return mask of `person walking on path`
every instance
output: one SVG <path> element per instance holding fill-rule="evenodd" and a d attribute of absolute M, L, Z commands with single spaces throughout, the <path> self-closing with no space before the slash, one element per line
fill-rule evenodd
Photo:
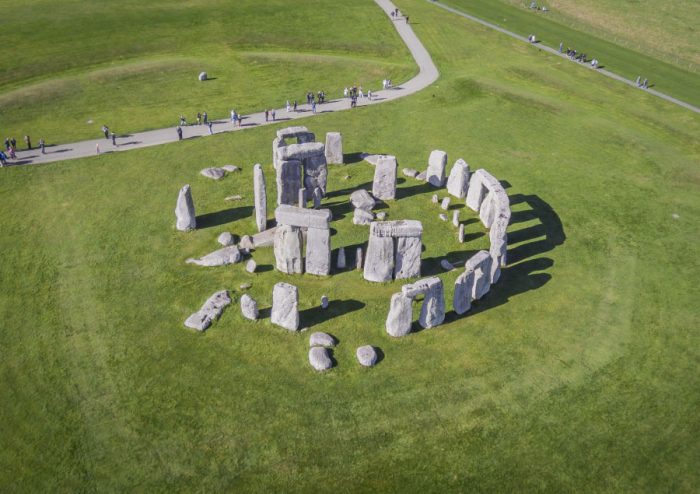
<path fill-rule="evenodd" d="M 43 138 L 42 137 L 39 141 L 39 146 L 41 150 L 41 154 L 46 154 L 45 151 L 45 142 Z"/>
<path fill-rule="evenodd" d="M 269 120 L 269 111 L 266 109 L 264 113 L 265 117 L 265 121 L 268 122 Z"/>
<path fill-rule="evenodd" d="M 211 135 L 213 135 L 213 131 L 212 127 L 213 125 L 211 121 L 210 120 L 207 124 L 209 133 Z"/>
<path fill-rule="evenodd" d="M 559 53 L 563 53 L 563 42 L 560 42 L 559 47 Z"/>
<path fill-rule="evenodd" d="M 197 125 L 201 125 L 201 120 L 202 116 L 200 112 L 197 112 L 196 117 Z"/>
<path fill-rule="evenodd" d="M 103 125 L 102 128 L 102 132 L 104 133 L 105 139 L 109 139 L 109 128 L 105 125 Z"/>
<path fill-rule="evenodd" d="M 100 148 L 99 143 L 96 143 L 96 154 L 99 155 L 100 155 Z"/>
<path fill-rule="evenodd" d="M 17 142 L 15 138 L 11 138 L 10 142 L 13 149 L 16 149 L 16 146 Z"/>
<path fill-rule="evenodd" d="M 5 149 L 6 151 L 9 150 L 10 146 L 10 142 L 9 137 L 7 137 L 4 142 Z"/>
<path fill-rule="evenodd" d="M 316 102 L 314 101 L 313 100 L 311 104 L 312 112 L 312 113 L 316 114 Z"/>
<path fill-rule="evenodd" d="M 113 131 L 111 134 L 111 138 L 113 146 L 117 147 L 116 139 L 116 135 Z"/>
<path fill-rule="evenodd" d="M 187 126 L 186 119 L 182 113 L 180 116 L 180 126 Z"/>
<path fill-rule="evenodd" d="M 275 120 L 276 122 L 276 110 L 272 109 L 274 110 L 271 110 L 271 115 L 273 123 Z"/>
<path fill-rule="evenodd" d="M 642 84 L 642 87 L 643 89 L 647 89 L 648 87 L 648 79 L 645 78 Z"/>
<path fill-rule="evenodd" d="M 24 138 L 24 140 L 28 150 L 30 150 L 32 149 L 30 136 L 29 135 L 25 135 Z"/>
<path fill-rule="evenodd" d="M 9 157 L 14 160 L 15 158 L 16 160 L 16 156 L 14 147 L 11 146 L 8 151 L 9 153 Z"/>
<path fill-rule="evenodd" d="M 637 87 L 640 87 L 641 76 L 638 76 L 636 79 L 635 83 Z"/>
<path fill-rule="evenodd" d="M 291 110 L 291 106 L 289 100 L 287 100 L 286 103 L 286 111 L 288 114 Z"/>
<path fill-rule="evenodd" d="M 405 16 L 405 20 L 406 24 L 409 24 L 409 16 Z"/>
<path fill-rule="evenodd" d="M 180 140 L 180 142 L 183 138 L 183 132 L 181 126 L 178 125 L 176 128 L 176 131 L 178 136 L 178 140 Z"/>
<path fill-rule="evenodd" d="M 204 125 L 207 125 L 208 123 L 208 115 L 206 111 L 204 112 L 203 113 L 203 121 Z"/>
<path fill-rule="evenodd" d="M 296 112 L 297 112 L 297 100 L 294 100 L 293 107 L 293 111 Z"/>
<path fill-rule="evenodd" d="M 7 157 L 5 153 L 1 151 L 0 152 L 0 167 L 5 167 L 3 166 L 7 165 Z"/>

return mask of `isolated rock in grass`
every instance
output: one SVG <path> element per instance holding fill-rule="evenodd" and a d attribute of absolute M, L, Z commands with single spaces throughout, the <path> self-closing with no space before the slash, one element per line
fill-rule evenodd
<path fill-rule="evenodd" d="M 315 332 L 310 336 L 309 345 L 312 347 L 316 346 L 327 347 L 335 347 L 337 343 L 336 339 L 332 336 L 326 333 L 322 332 Z"/>
<path fill-rule="evenodd" d="M 227 265 L 236 263 L 240 261 L 242 257 L 240 250 L 237 246 L 233 245 L 217 250 L 198 259 L 191 258 L 186 260 L 187 263 L 208 267 Z"/>
<path fill-rule="evenodd" d="M 330 353 L 328 349 L 323 347 L 312 347 L 309 352 L 309 361 L 311 365 L 315 370 L 320 371 L 324 371 L 330 369 L 333 365 L 330 357 Z"/>
<path fill-rule="evenodd" d="M 196 229 L 196 222 L 195 209 L 192 197 L 190 185 L 185 185 L 180 190 L 175 210 L 176 218 L 176 228 L 180 231 L 188 231 Z"/>
<path fill-rule="evenodd" d="M 233 235 L 229 232 L 222 232 L 217 239 L 218 243 L 224 246 L 230 246 L 234 244 L 235 243 L 235 239 Z"/>
<path fill-rule="evenodd" d="M 258 305 L 256 300 L 251 297 L 247 294 L 241 296 L 240 302 L 241 312 L 244 317 L 250 320 L 257 320 L 259 315 Z"/>
<path fill-rule="evenodd" d="M 273 290 L 273 298 L 271 316 L 271 322 L 291 331 L 297 331 L 299 327 L 298 294 L 297 287 L 287 283 L 281 282 L 274 285 Z"/>
<path fill-rule="evenodd" d="M 198 80 L 201 81 L 206 81 L 208 78 L 207 72 L 201 72 L 198 77 Z"/>
<path fill-rule="evenodd" d="M 232 302 L 227 290 L 223 290 L 213 294 L 198 311 L 189 316 L 185 322 L 185 326 L 200 331 L 206 330 L 211 324 L 215 320 L 219 318 L 225 307 Z"/>
<path fill-rule="evenodd" d="M 216 168 L 213 167 L 209 168 L 201 169 L 200 174 L 205 177 L 216 180 L 219 180 L 225 176 L 226 172 L 221 168 Z"/>
<path fill-rule="evenodd" d="M 235 172 L 239 172 L 241 170 L 238 166 L 230 164 L 226 164 L 228 165 L 223 165 L 221 168 L 227 172 L 231 172 L 231 173 Z"/>
<path fill-rule="evenodd" d="M 246 264 L 246 271 L 249 273 L 254 273 L 257 267 L 257 263 L 252 259 L 250 259 Z"/>
<path fill-rule="evenodd" d="M 386 212 L 382 211 L 381 211 L 376 214 L 376 218 L 381 221 L 385 220 L 386 216 Z"/>
<path fill-rule="evenodd" d="M 356 351 L 356 356 L 359 363 L 363 366 L 367 367 L 371 367 L 376 364 L 378 359 L 378 355 L 376 350 L 373 346 L 369 345 L 358 347 Z"/>

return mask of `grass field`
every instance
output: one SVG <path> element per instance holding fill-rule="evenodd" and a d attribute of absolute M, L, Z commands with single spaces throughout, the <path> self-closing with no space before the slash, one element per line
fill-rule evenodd
<path fill-rule="evenodd" d="M 354 270 L 325 278 L 283 276 L 270 269 L 273 252 L 259 249 L 253 256 L 263 270 L 250 276 L 241 264 L 224 268 L 198 268 L 183 261 L 214 249 L 219 232 L 252 232 L 252 163 L 264 163 L 271 209 L 275 190 L 270 153 L 274 127 L 42 166 L 3 168 L 0 183 L 1 320 L 0 345 L 0 490 L 41 491 L 494 492 L 696 492 L 700 483 L 697 467 L 700 395 L 697 293 L 697 245 L 700 222 L 700 117 L 453 15 L 420 0 L 403 0 L 398 6 L 410 13 L 414 28 L 442 72 L 437 84 L 409 98 L 337 114 L 319 115 L 304 122 L 318 137 L 331 130 L 342 131 L 350 165 L 330 167 L 327 205 L 334 213 L 332 248 L 366 242 L 367 228 L 352 225 L 348 193 L 372 181 L 372 165 L 352 159 L 359 152 L 395 153 L 401 167 L 425 167 L 430 150 L 441 149 L 504 180 L 514 212 L 509 232 L 509 266 L 491 293 L 464 319 L 450 314 L 445 325 L 396 340 L 383 331 L 389 298 L 402 284 L 370 285 Z M 203 336 L 186 330 L 181 323 L 214 291 L 227 287 L 238 299 L 240 283 L 252 282 L 251 295 L 269 310 L 272 284 L 282 278 L 299 286 L 303 326 L 338 336 L 337 367 L 323 376 L 312 371 L 307 359 L 309 333 L 291 334 L 262 321 L 245 322 L 234 304 Z M 399 200 L 387 206 L 388 219 L 421 218 L 425 228 L 424 273 L 441 275 L 449 305 L 457 272 L 440 273 L 439 259 L 459 261 L 486 244 L 485 230 L 463 209 L 469 242 L 458 245 L 453 227 L 437 220 L 438 209 L 429 201 L 435 191 L 408 178 L 399 184 Z M 179 187 L 191 183 L 201 229 L 188 234 L 175 232 L 173 210 Z M 197 175 L 202 167 L 232 162 L 242 165 L 242 172 L 215 183 Z M 353 356 L 362 343 L 380 346 L 385 356 L 375 369 L 361 369 Z M 369 6 L 361 13 L 389 32 L 390 23 Z M 333 302 L 326 314 L 316 309 L 323 293 Z M 232 193 L 245 196 L 239 204 L 223 201 Z"/>

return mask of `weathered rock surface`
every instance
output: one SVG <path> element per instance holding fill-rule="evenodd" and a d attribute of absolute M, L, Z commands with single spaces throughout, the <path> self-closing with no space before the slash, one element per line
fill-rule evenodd
<path fill-rule="evenodd" d="M 327 347 L 331 348 L 336 346 L 337 340 L 332 336 L 324 332 L 315 332 L 310 336 L 309 343 L 311 347 L 319 346 L 320 347 Z"/>
<path fill-rule="evenodd" d="M 453 303 L 453 307 L 456 313 L 461 315 L 470 310 L 471 306 L 472 296 L 474 281 L 474 271 L 470 269 L 466 269 L 456 280 L 455 285 Z"/>
<path fill-rule="evenodd" d="M 428 287 L 423 304 L 421 308 L 421 313 L 419 319 L 419 324 L 424 328 L 430 328 L 438 326 L 444 321 L 445 315 L 445 308 L 444 291 L 442 281 L 436 277 L 424 279 Z"/>
<path fill-rule="evenodd" d="M 353 224 L 358 225 L 369 225 L 374 219 L 374 215 L 372 212 L 362 209 L 358 208 L 354 210 L 353 217 Z"/>
<path fill-rule="evenodd" d="M 219 180 L 225 176 L 226 172 L 221 168 L 211 167 L 200 170 L 200 174 L 205 177 L 216 180 Z"/>
<path fill-rule="evenodd" d="M 330 233 L 330 229 L 327 228 L 323 229 L 309 227 L 307 231 L 306 263 L 306 272 L 313 275 L 325 276 L 329 275 L 331 270 L 331 256 Z"/>
<path fill-rule="evenodd" d="M 488 251 L 482 250 L 477 253 L 468 260 L 465 264 L 465 269 L 474 271 L 474 282 L 472 292 L 472 300 L 478 300 L 484 296 L 489 291 L 491 282 L 491 265 L 492 259 L 490 254 Z"/>
<path fill-rule="evenodd" d="M 230 164 L 226 164 L 228 165 L 223 165 L 221 168 L 227 172 L 231 173 L 238 172 L 241 170 L 238 166 Z"/>
<path fill-rule="evenodd" d="M 300 208 L 305 208 L 307 205 L 307 198 L 306 189 L 303 187 L 299 189 L 298 194 L 298 202 L 297 206 Z"/>
<path fill-rule="evenodd" d="M 315 370 L 320 371 L 325 371 L 331 368 L 333 364 L 330 357 L 330 353 L 328 349 L 323 347 L 312 347 L 309 352 L 309 361 L 311 365 Z"/>
<path fill-rule="evenodd" d="M 338 132 L 328 132 L 326 135 L 325 154 L 326 160 L 328 164 L 343 164 L 343 154 L 342 135 Z"/>
<path fill-rule="evenodd" d="M 207 72 L 200 72 L 199 77 L 198 75 L 198 80 L 201 81 L 206 81 L 208 78 Z"/>
<path fill-rule="evenodd" d="M 375 198 L 382 200 L 394 200 L 396 193 L 397 164 L 395 156 L 383 156 L 377 163 L 374 176 L 372 193 Z"/>
<path fill-rule="evenodd" d="M 382 211 L 381 211 L 376 214 L 376 219 L 380 221 L 381 221 L 385 220 L 386 216 L 386 212 Z"/>
<path fill-rule="evenodd" d="M 316 210 L 301 208 L 295 206 L 281 205 L 275 209 L 275 216 L 277 223 L 287 225 L 305 228 L 313 228 L 328 229 L 332 216 L 330 209 L 322 209 Z"/>
<path fill-rule="evenodd" d="M 355 208 L 364 209 L 362 210 L 371 211 L 375 207 L 376 203 L 375 199 L 371 196 L 367 190 L 362 189 L 358 189 L 350 195 L 350 201 Z"/>
<path fill-rule="evenodd" d="M 483 182 L 482 176 L 477 169 L 477 172 L 473 173 L 470 178 L 466 199 L 466 205 L 475 212 L 479 211 L 482 202 L 487 192 L 488 192 Z"/>
<path fill-rule="evenodd" d="M 271 322 L 291 331 L 296 331 L 299 327 L 298 294 L 297 287 L 287 283 L 281 282 L 274 285 L 273 290 L 273 297 L 271 317 Z"/>
<path fill-rule="evenodd" d="M 455 197 L 462 199 L 466 198 L 469 184 L 469 166 L 464 160 L 458 159 L 453 166 L 447 181 L 447 189 L 448 193 Z"/>
<path fill-rule="evenodd" d="M 345 269 L 347 265 L 346 260 L 346 255 L 344 247 L 340 247 L 338 250 L 336 266 L 337 266 L 337 269 Z"/>
<path fill-rule="evenodd" d="M 442 201 L 440 206 L 442 210 L 447 210 L 449 209 L 450 201 L 451 201 L 450 197 L 444 197 Z"/>
<path fill-rule="evenodd" d="M 255 248 L 254 242 L 252 237 L 248 235 L 244 235 L 241 239 L 239 243 L 240 248 L 242 249 L 251 250 Z"/>
<path fill-rule="evenodd" d="M 237 195 L 228 196 L 223 200 L 228 201 L 238 201 L 242 200 L 242 196 L 237 194 Z"/>
<path fill-rule="evenodd" d="M 420 276 L 422 243 L 421 236 L 415 237 L 398 237 L 396 243 L 396 258 L 394 274 L 395 279 L 402 279 L 416 277 Z"/>
<path fill-rule="evenodd" d="M 259 313 L 257 301 L 251 297 L 247 294 L 243 294 L 240 300 L 241 313 L 246 319 L 253 320 L 257 320 L 259 316 Z"/>
<path fill-rule="evenodd" d="M 219 266 L 233 264 L 238 262 L 242 259 L 242 255 L 239 249 L 236 245 L 228 246 L 217 250 L 198 259 L 190 258 L 186 260 L 186 263 L 209 267 Z"/>
<path fill-rule="evenodd" d="M 304 180 L 303 184 L 307 191 L 307 196 L 308 198 L 316 187 L 320 188 L 324 196 L 325 195 L 327 186 L 327 162 L 324 154 L 303 159 L 302 162 L 304 174 Z"/>
<path fill-rule="evenodd" d="M 460 226 L 459 214 L 459 210 L 454 210 L 452 216 L 452 222 L 453 226 L 458 227 Z"/>
<path fill-rule="evenodd" d="M 254 273 L 257 267 L 257 263 L 252 259 L 250 259 L 246 264 L 246 271 L 249 273 Z"/>
<path fill-rule="evenodd" d="M 378 355 L 376 350 L 373 346 L 369 345 L 358 347 L 356 351 L 356 356 L 359 363 L 363 366 L 367 367 L 371 367 L 376 364 L 378 359 Z"/>
<path fill-rule="evenodd" d="M 313 191 L 312 195 L 313 205 L 314 209 L 319 209 L 321 206 L 323 195 L 323 194 L 320 188 L 316 187 Z"/>
<path fill-rule="evenodd" d="M 438 194 L 433 194 L 431 200 L 432 203 L 435 204 L 439 203 L 439 199 Z"/>
<path fill-rule="evenodd" d="M 281 160 L 277 162 L 276 174 L 277 196 L 277 204 L 297 205 L 298 200 L 298 191 L 303 186 L 302 181 L 302 165 L 300 160 Z"/>
<path fill-rule="evenodd" d="M 363 277 L 368 281 L 381 282 L 391 281 L 394 267 L 394 240 L 391 236 L 382 237 L 370 234 L 365 261 Z"/>
<path fill-rule="evenodd" d="M 321 308 L 324 309 L 328 308 L 329 304 L 328 296 L 324 295 L 321 298 Z"/>
<path fill-rule="evenodd" d="M 192 197 L 191 190 L 189 185 L 185 185 L 180 190 L 175 210 L 176 218 L 176 228 L 180 231 L 188 231 L 196 229 L 196 222 L 195 209 Z"/>
<path fill-rule="evenodd" d="M 225 307 L 231 303 L 231 299 L 227 290 L 223 290 L 215 293 L 210 297 L 207 300 L 199 310 L 188 317 L 184 324 L 188 327 L 199 331 L 203 331 L 207 329 L 213 321 L 219 318 Z"/>
<path fill-rule="evenodd" d="M 299 274 L 303 273 L 303 258 L 302 251 L 303 239 L 300 227 L 285 225 L 279 225 L 276 230 L 274 241 L 274 251 L 277 270 L 289 274 Z"/>
<path fill-rule="evenodd" d="M 460 224 L 459 227 L 458 235 L 458 239 L 459 243 L 464 243 L 465 239 L 465 226 L 464 224 Z"/>
<path fill-rule="evenodd" d="M 360 246 L 356 249 L 355 258 L 355 264 L 356 270 L 361 270 L 363 267 L 363 250 Z"/>
<path fill-rule="evenodd" d="M 234 244 L 235 243 L 235 239 L 233 235 L 229 232 L 224 232 L 219 235 L 217 239 L 218 243 L 222 245 L 223 246 L 229 246 Z"/>
<path fill-rule="evenodd" d="M 248 237 L 253 246 L 254 249 L 273 246 L 277 227 L 274 227 L 253 235 L 252 237 Z M 241 240 L 240 245 L 242 249 L 244 246 L 245 235 Z"/>
<path fill-rule="evenodd" d="M 445 170 L 447 162 L 447 154 L 443 151 L 435 150 L 430 154 L 428 166 L 426 173 L 426 178 L 427 182 L 436 187 L 441 187 L 445 185 Z"/>
<path fill-rule="evenodd" d="M 266 229 L 267 217 L 267 203 L 266 184 L 263 169 L 260 164 L 255 164 L 253 168 L 254 190 L 254 201 L 256 224 L 259 233 Z"/>
<path fill-rule="evenodd" d="M 423 171 L 418 173 L 415 178 L 420 181 L 426 181 L 427 175 L 427 171 Z"/>
<path fill-rule="evenodd" d="M 389 312 L 385 325 L 386 330 L 389 335 L 396 337 L 404 336 L 410 333 L 412 321 L 412 298 L 406 296 L 400 292 L 392 295 Z"/>
<path fill-rule="evenodd" d="M 439 216 L 438 216 L 441 221 L 448 221 L 448 218 L 446 214 L 442 213 L 440 213 Z"/>
<path fill-rule="evenodd" d="M 402 174 L 407 177 L 414 178 L 420 173 L 416 170 L 411 168 L 403 168 L 402 170 Z"/>

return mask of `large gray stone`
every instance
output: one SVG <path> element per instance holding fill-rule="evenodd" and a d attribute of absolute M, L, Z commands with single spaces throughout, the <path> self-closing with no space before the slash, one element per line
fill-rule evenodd
<path fill-rule="evenodd" d="M 274 240 L 276 232 L 276 227 L 274 227 L 253 235 L 252 237 L 248 236 L 244 236 L 241 240 L 240 244 L 241 248 L 245 248 L 249 249 L 253 248 L 255 249 L 263 247 L 269 247 L 274 245 Z M 244 240 L 248 237 L 250 245 L 253 247 L 246 247 L 244 244 Z"/>
<path fill-rule="evenodd" d="M 205 177 L 216 180 L 219 180 L 225 176 L 226 172 L 223 168 L 210 167 L 210 168 L 201 169 L 200 174 Z"/>
<path fill-rule="evenodd" d="M 451 199 L 450 197 L 446 197 L 441 201 L 441 205 L 440 206 L 442 210 L 448 210 L 450 205 Z"/>
<path fill-rule="evenodd" d="M 427 182 L 436 187 L 443 187 L 445 184 L 445 170 L 447 162 L 447 154 L 443 151 L 435 150 L 430 154 L 428 166 L 426 173 L 426 178 Z"/>
<path fill-rule="evenodd" d="M 262 166 L 259 164 L 255 164 L 253 168 L 254 190 L 254 200 L 256 224 L 259 233 L 266 229 L 267 217 L 267 203 L 266 186 L 264 174 Z"/>
<path fill-rule="evenodd" d="M 482 202 L 485 196 L 488 191 L 484 185 L 482 175 L 475 172 L 471 176 L 466 198 L 466 205 L 475 212 L 479 211 Z"/>
<path fill-rule="evenodd" d="M 375 168 L 372 193 L 375 198 L 382 200 L 394 200 L 396 195 L 397 164 L 395 156 L 384 156 L 379 159 Z"/>
<path fill-rule="evenodd" d="M 330 209 L 321 209 L 315 210 L 286 205 L 281 205 L 276 208 L 275 213 L 275 219 L 279 225 L 287 225 L 305 228 L 311 228 L 328 229 L 332 216 Z"/>
<path fill-rule="evenodd" d="M 362 210 L 371 211 L 375 207 L 376 203 L 375 199 L 369 194 L 369 192 L 363 189 L 359 189 L 350 194 L 350 201 L 355 208 L 364 209 Z"/>
<path fill-rule="evenodd" d="M 297 138 L 301 135 L 307 135 L 310 133 L 307 128 L 308 127 L 302 126 L 292 126 L 277 130 L 276 134 L 279 139 Z"/>
<path fill-rule="evenodd" d="M 396 220 L 390 221 L 374 222 L 371 228 L 371 233 L 377 236 L 390 237 L 421 237 L 423 230 L 421 222 L 417 220 Z"/>
<path fill-rule="evenodd" d="M 252 259 L 250 259 L 246 264 L 246 271 L 249 273 L 254 273 L 257 267 L 257 263 Z"/>
<path fill-rule="evenodd" d="M 456 313 L 460 315 L 465 313 L 470 310 L 471 305 L 474 281 L 474 271 L 470 269 L 466 269 L 463 273 L 459 275 L 455 282 L 455 285 L 453 301 L 453 307 Z"/>
<path fill-rule="evenodd" d="M 186 263 L 209 267 L 219 266 L 233 264 L 238 262 L 242 259 L 242 255 L 239 249 L 236 245 L 228 246 L 217 250 L 198 259 L 192 258 L 187 259 Z"/>
<path fill-rule="evenodd" d="M 309 360 L 310 364 L 315 370 L 320 371 L 325 371 L 331 368 L 333 364 L 330 357 L 330 353 L 328 349 L 324 347 L 312 347 L 309 351 Z"/>
<path fill-rule="evenodd" d="M 304 174 L 304 186 L 307 192 L 307 197 L 309 200 L 314 189 L 318 187 L 325 196 L 327 185 L 327 162 L 324 154 L 309 157 L 303 159 L 302 162 Z"/>
<path fill-rule="evenodd" d="M 395 279 L 402 279 L 416 277 L 420 276 L 421 264 L 422 241 L 420 236 L 416 237 L 398 237 L 396 244 L 396 258 L 394 275 Z"/>
<path fill-rule="evenodd" d="M 377 363 L 378 359 L 378 355 L 376 350 L 373 346 L 369 345 L 365 345 L 357 348 L 356 353 L 356 357 L 361 366 L 368 367 L 372 367 Z"/>
<path fill-rule="evenodd" d="M 298 190 L 303 186 L 302 181 L 302 165 L 300 160 L 279 160 L 276 170 L 277 202 L 278 205 L 286 204 L 289 205 L 296 205 L 298 200 Z"/>
<path fill-rule="evenodd" d="M 180 190 L 175 210 L 176 218 L 176 228 L 180 231 L 189 231 L 196 228 L 196 222 L 195 209 L 191 192 L 190 185 L 185 185 Z"/>
<path fill-rule="evenodd" d="M 271 322 L 291 331 L 297 331 L 299 327 L 298 294 L 297 287 L 287 283 L 281 282 L 274 285 L 273 290 L 273 298 L 271 316 Z"/>
<path fill-rule="evenodd" d="M 438 277 L 424 279 L 428 287 L 421 309 L 421 313 L 419 319 L 419 324 L 424 328 L 430 328 L 438 326 L 444 321 L 445 315 L 445 308 L 444 291 L 442 282 Z"/>
<path fill-rule="evenodd" d="M 306 272 L 313 275 L 325 276 L 330 274 L 331 264 L 330 229 L 309 228 L 307 232 L 306 243 L 307 241 L 306 252 Z"/>
<path fill-rule="evenodd" d="M 404 295 L 401 291 L 392 295 L 389 311 L 385 325 L 387 333 L 392 336 L 397 337 L 405 336 L 410 333 L 413 315 L 412 308 L 412 298 Z"/>
<path fill-rule="evenodd" d="M 346 260 L 346 255 L 344 247 L 340 247 L 338 250 L 337 259 L 336 265 L 339 270 L 345 269 L 347 265 Z"/>
<path fill-rule="evenodd" d="M 201 81 L 206 81 L 208 78 L 207 72 L 200 72 L 199 77 L 198 75 L 198 80 Z"/>
<path fill-rule="evenodd" d="M 462 159 L 458 159 L 453 166 L 447 181 L 447 189 L 448 193 L 455 197 L 462 199 L 466 198 L 469 185 L 469 165 Z"/>
<path fill-rule="evenodd" d="M 329 132 L 326 134 L 325 155 L 328 164 L 343 164 L 343 156 L 342 135 L 338 132 Z"/>
<path fill-rule="evenodd" d="M 323 156 L 325 164 L 325 146 L 323 143 L 315 142 L 306 142 L 308 143 L 296 144 L 290 144 L 286 146 L 281 146 L 277 148 L 277 153 L 280 160 L 302 160 L 316 156 Z"/>
<path fill-rule="evenodd" d="M 235 240 L 233 235 L 229 232 L 224 232 L 219 235 L 217 239 L 218 243 L 222 245 L 223 246 L 229 246 L 235 244 Z"/>
<path fill-rule="evenodd" d="M 391 281 L 394 267 L 394 239 L 389 236 L 378 236 L 370 233 L 365 260 L 363 278 L 369 281 L 380 282 Z M 376 223 L 372 223 L 369 228 L 371 228 Z"/>
<path fill-rule="evenodd" d="M 309 343 L 311 347 L 319 346 L 320 347 L 335 347 L 338 341 L 332 336 L 326 333 L 322 332 L 315 332 L 310 336 Z"/>
<path fill-rule="evenodd" d="M 274 242 L 274 251 L 276 262 L 276 268 L 281 272 L 289 274 L 299 274 L 303 273 L 303 262 L 302 247 L 303 241 L 301 229 L 299 227 L 287 225 L 279 225 L 276 230 Z"/>
<path fill-rule="evenodd" d="M 358 225 L 369 225 L 374 219 L 374 215 L 372 212 L 359 208 L 355 208 L 353 215 L 353 224 Z"/>
<path fill-rule="evenodd" d="M 474 282 L 472 292 L 472 300 L 479 300 L 489 291 L 491 282 L 491 267 L 492 259 L 490 253 L 487 251 L 483 250 L 478 252 L 466 261 L 465 265 L 465 269 L 474 271 Z"/>
<path fill-rule="evenodd" d="M 355 264 L 356 270 L 361 270 L 363 267 L 363 251 L 362 247 L 358 247 L 356 250 L 355 257 Z"/>
<path fill-rule="evenodd" d="M 246 319 L 253 320 L 257 320 L 259 316 L 259 311 L 257 301 L 251 297 L 247 294 L 242 294 L 240 301 L 241 313 Z"/>
<path fill-rule="evenodd" d="M 226 306 L 232 302 L 227 290 L 223 290 L 215 293 L 210 297 L 207 300 L 199 310 L 188 317 L 184 324 L 188 327 L 200 331 L 204 331 L 211 325 L 212 321 L 218 319 Z"/>
<path fill-rule="evenodd" d="M 490 274 L 492 284 L 497 282 L 500 278 L 501 272 L 501 267 L 506 265 L 507 244 L 504 238 L 499 238 L 494 242 L 492 242 L 489 250 L 492 260 Z"/>

